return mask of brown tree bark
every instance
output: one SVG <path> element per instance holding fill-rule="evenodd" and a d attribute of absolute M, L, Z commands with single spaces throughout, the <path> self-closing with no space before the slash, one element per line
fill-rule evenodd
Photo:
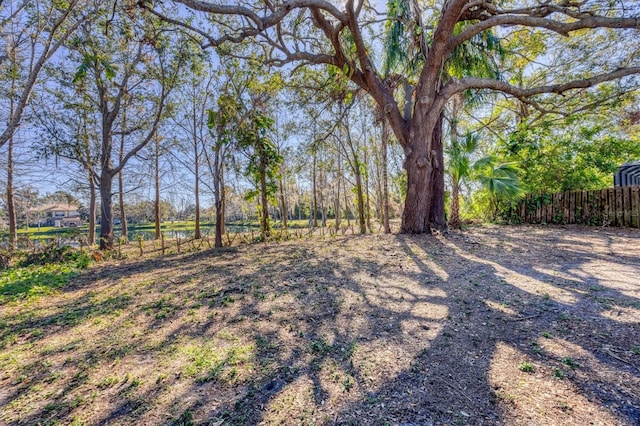
<path fill-rule="evenodd" d="M 267 167 L 268 167 L 266 155 L 263 148 L 262 141 L 258 140 L 255 148 L 258 150 L 259 162 L 259 174 L 260 196 L 260 225 L 263 241 L 270 236 L 269 214 L 268 209 L 267 184 Z"/>
<path fill-rule="evenodd" d="M 11 250 L 15 250 L 17 247 L 17 218 L 15 206 L 14 188 L 13 179 L 14 174 L 13 159 L 14 139 L 12 134 L 8 141 L 7 168 L 7 181 L 6 185 L 7 207 L 9 234 L 9 246 Z M 13 101 L 12 105 L 11 109 L 13 109 Z"/>
<path fill-rule="evenodd" d="M 154 185 L 155 192 L 154 203 L 154 213 L 155 235 L 155 239 L 157 240 L 161 239 L 161 230 L 160 199 L 160 172 L 159 168 L 160 142 L 158 135 L 155 135 L 154 140 L 154 158 L 155 162 Z"/>
<path fill-rule="evenodd" d="M 280 200 L 281 208 L 281 214 L 282 226 L 285 231 L 287 228 L 287 205 L 285 196 L 284 185 L 284 181 L 282 176 L 280 176 L 279 183 Z"/>
<path fill-rule="evenodd" d="M 123 173 L 122 169 L 118 174 L 118 188 L 119 202 L 121 225 L 121 237 L 126 244 L 128 241 L 128 231 L 125 207 L 124 204 L 124 194 Z M 120 143 L 119 158 L 119 162 L 122 162 L 124 153 L 125 133 L 123 130 L 121 137 Z M 127 115 L 126 95 L 123 100 L 123 104 L 122 109 L 123 113 L 122 122 L 122 128 L 125 129 L 127 120 L 126 113 Z"/>
<path fill-rule="evenodd" d="M 386 118 L 382 118 L 382 187 L 383 209 L 383 223 L 384 231 L 387 235 L 391 232 L 390 227 L 389 215 L 390 210 L 388 184 L 388 152 L 389 130 Z"/>
<path fill-rule="evenodd" d="M 194 239 L 201 239 L 200 218 L 200 207 L 199 186 L 200 182 L 199 167 L 200 158 L 198 148 L 198 139 L 197 135 L 198 129 L 196 109 L 195 96 L 193 97 L 192 112 L 192 121 L 193 129 L 192 129 L 194 153 L 194 184 L 195 206 L 195 220 Z"/>
<path fill-rule="evenodd" d="M 461 225 L 459 213 L 459 186 L 457 182 L 452 182 L 451 203 L 451 209 L 450 213 L 449 226 L 453 229 L 460 229 Z"/>
<path fill-rule="evenodd" d="M 110 250 L 113 246 L 113 229 L 112 214 L 111 210 L 112 206 L 112 181 L 113 177 L 107 168 L 102 168 L 99 184 L 100 188 L 101 211 L 100 232 L 100 250 Z"/>
<path fill-rule="evenodd" d="M 312 226 L 317 229 L 318 226 L 318 211 L 317 188 L 317 156 L 315 148 L 313 148 L 312 175 Z"/>
<path fill-rule="evenodd" d="M 433 164 L 432 187 L 432 197 L 429 221 L 432 229 L 442 230 L 446 229 L 445 206 L 444 164 L 443 131 L 443 125 L 444 117 L 442 112 L 434 129 L 432 136 L 432 160 Z"/>
<path fill-rule="evenodd" d="M 88 171 L 90 198 L 89 205 L 89 227 L 88 231 L 87 242 L 89 246 L 93 246 L 95 244 L 96 230 L 96 197 L 97 199 L 95 180 L 92 172 Z"/>

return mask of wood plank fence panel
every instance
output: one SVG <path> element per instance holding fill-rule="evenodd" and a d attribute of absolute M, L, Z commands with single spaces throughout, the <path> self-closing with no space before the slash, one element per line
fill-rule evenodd
<path fill-rule="evenodd" d="M 616 222 L 616 226 L 624 226 L 623 215 L 623 193 L 622 188 L 618 187 L 619 188 L 614 188 L 616 201 L 615 208 Z"/>
<path fill-rule="evenodd" d="M 640 228 L 640 187 L 636 186 L 631 188 L 631 195 L 632 213 L 632 217 L 631 226 Z"/>
<path fill-rule="evenodd" d="M 610 222 L 609 216 L 608 191 L 607 189 L 603 189 L 601 192 L 600 196 L 601 204 L 601 224 L 604 226 L 609 226 Z"/>
<path fill-rule="evenodd" d="M 520 215 L 520 219 L 525 223 L 554 223 L 581 224 L 607 226 L 623 226 L 640 228 L 640 186 L 621 187 L 590 191 L 571 191 L 537 196 L 529 193 L 521 202 L 515 212 Z"/>
<path fill-rule="evenodd" d="M 614 188 L 610 188 L 606 191 L 608 192 L 607 198 L 608 196 L 608 213 L 610 225 L 614 226 L 618 226 L 616 213 L 615 209 L 616 205 L 615 190 Z"/>
<path fill-rule="evenodd" d="M 622 226 L 628 227 L 630 224 L 631 210 L 630 206 L 631 198 L 630 187 L 622 187 Z"/>

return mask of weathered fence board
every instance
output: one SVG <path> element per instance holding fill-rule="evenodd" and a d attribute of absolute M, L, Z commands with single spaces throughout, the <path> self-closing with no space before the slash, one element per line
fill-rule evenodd
<path fill-rule="evenodd" d="M 553 223 L 635 227 L 640 229 L 640 186 L 628 186 L 590 191 L 570 191 L 559 193 L 540 195 L 529 194 L 522 200 L 518 206 L 511 210 L 511 217 L 516 216 L 524 223 Z"/>

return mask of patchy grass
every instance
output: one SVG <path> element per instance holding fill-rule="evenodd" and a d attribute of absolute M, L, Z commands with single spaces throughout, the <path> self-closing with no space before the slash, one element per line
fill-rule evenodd
<path fill-rule="evenodd" d="M 182 246 L 183 253 L 138 257 L 135 244 L 121 256 L 80 271 L 70 266 L 43 265 L 0 274 L 0 424 L 158 424 L 162 425 L 329 424 L 598 424 L 635 425 L 640 421 L 640 340 L 640 283 L 640 235 L 637 231 L 594 228 L 486 227 L 442 236 L 369 235 L 365 236 L 317 235 L 307 240 L 198 251 L 198 245 Z"/>
<path fill-rule="evenodd" d="M 73 277 L 77 276 L 77 270 L 74 266 L 66 264 L 48 264 L 44 265 L 34 265 L 26 267 L 17 267 L 2 271 L 0 271 L 0 303 L 23 298 L 32 298 L 46 295 L 50 295 L 57 290 L 67 285 Z"/>

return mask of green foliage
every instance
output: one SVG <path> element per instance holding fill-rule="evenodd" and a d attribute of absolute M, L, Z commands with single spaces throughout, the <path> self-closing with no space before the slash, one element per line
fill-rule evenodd
<path fill-rule="evenodd" d="M 522 371 L 527 373 L 531 373 L 535 372 L 535 369 L 533 365 L 529 362 L 523 362 L 517 367 Z"/>
<path fill-rule="evenodd" d="M 523 173 L 521 177 L 523 188 L 527 193 L 549 193 L 576 190 L 588 190 L 605 188 L 611 186 L 613 174 L 621 164 L 640 158 L 640 144 L 635 140 L 609 133 L 603 124 L 583 123 L 576 123 L 571 120 L 566 120 L 564 128 L 552 127 L 550 122 L 534 128 L 522 126 L 511 135 L 504 148 L 506 160 L 519 162 Z"/>
<path fill-rule="evenodd" d="M 385 22 L 385 59 L 383 69 L 385 75 L 389 74 L 397 66 L 406 62 L 408 56 L 407 49 L 411 41 L 405 27 L 410 20 L 410 14 L 409 3 L 405 0 L 388 0 L 388 15 L 390 19 Z"/>
<path fill-rule="evenodd" d="M 55 243 L 53 243 L 33 252 L 26 254 L 23 259 L 18 265 L 22 267 L 27 267 L 33 265 L 62 264 L 69 264 L 77 268 L 81 269 L 85 268 L 89 265 L 91 258 L 88 253 L 73 248 L 69 246 L 58 247 Z"/>
<path fill-rule="evenodd" d="M 264 176 L 265 180 L 266 196 L 271 197 L 277 193 L 278 189 L 278 169 L 284 158 L 279 153 L 276 146 L 268 136 L 268 132 L 273 129 L 274 121 L 265 115 L 259 112 L 254 112 L 245 126 L 242 126 L 238 131 L 238 146 L 248 154 L 248 163 L 245 170 L 245 175 L 253 180 L 256 189 L 250 190 L 246 193 L 246 198 L 252 200 L 260 194 L 260 183 Z"/>
<path fill-rule="evenodd" d="M 49 245 L 31 252 L 16 252 L 0 256 L 6 261 L 5 270 L 0 272 L 0 303 L 10 300 L 29 298 L 50 294 L 67 285 L 73 277 L 77 275 L 77 270 L 86 268 L 91 263 L 91 258 L 88 253 L 68 247 L 58 247 L 54 245 Z M 10 267 L 11 262 L 17 266 Z"/>
<path fill-rule="evenodd" d="M 488 217 L 494 219 L 497 211 L 508 210 L 502 208 L 504 204 L 509 205 L 516 201 L 521 192 L 519 177 L 520 171 L 514 162 L 502 163 L 497 155 L 487 155 L 473 161 L 474 157 L 478 157 L 479 139 L 477 135 L 468 134 L 460 140 L 455 137 L 447 148 L 449 160 L 447 171 L 453 186 L 459 188 L 463 181 L 478 181 L 482 186 L 476 197 L 475 208 L 479 210 L 480 216 Z"/>
<path fill-rule="evenodd" d="M 89 70 L 94 70 L 94 72 L 99 73 L 103 71 L 105 76 L 108 81 L 112 81 L 116 77 L 117 68 L 102 57 L 98 55 L 87 55 L 89 54 L 83 56 L 81 64 L 79 65 L 73 78 L 73 83 L 76 84 L 84 80 Z"/>
<path fill-rule="evenodd" d="M 446 66 L 449 75 L 456 78 L 461 78 L 470 76 L 497 79 L 501 77 L 498 64 L 505 56 L 505 51 L 501 44 L 500 40 L 491 30 L 487 30 L 478 34 L 455 48 L 447 61 Z M 456 26 L 456 33 L 460 32 L 470 25 L 468 22 L 460 23 Z"/>
<path fill-rule="evenodd" d="M 12 300 L 30 298 L 52 294 L 58 289 L 66 286 L 73 277 L 77 275 L 76 268 L 69 264 L 47 264 L 43 265 L 34 265 L 27 267 L 19 267 L 13 268 L 0 272 L 0 303 Z"/>
<path fill-rule="evenodd" d="M 579 365 L 573 358 L 569 357 L 563 357 L 561 360 L 562 363 L 566 365 L 572 369 L 575 369 L 579 367 Z"/>

